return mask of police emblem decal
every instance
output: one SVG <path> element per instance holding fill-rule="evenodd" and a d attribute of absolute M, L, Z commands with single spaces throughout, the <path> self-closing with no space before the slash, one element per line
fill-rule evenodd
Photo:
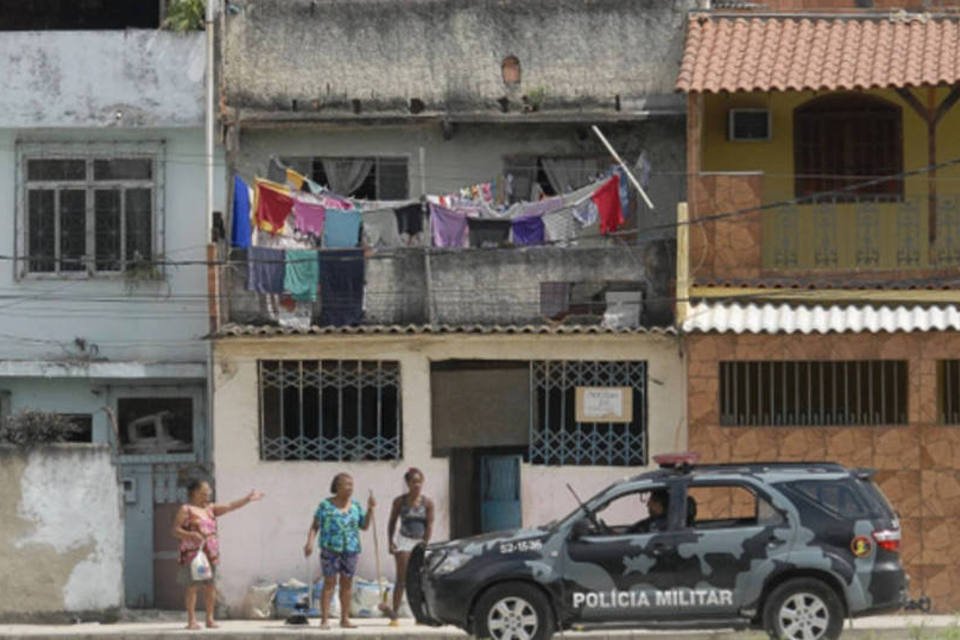
<path fill-rule="evenodd" d="M 869 555 L 872 550 L 872 544 L 869 538 L 865 536 L 856 536 L 851 542 L 850 548 L 855 557 L 861 558 Z"/>

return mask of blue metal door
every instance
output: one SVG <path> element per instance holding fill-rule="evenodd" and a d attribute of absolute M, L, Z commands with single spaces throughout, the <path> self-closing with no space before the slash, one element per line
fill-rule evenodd
<path fill-rule="evenodd" d="M 481 476 L 481 528 L 483 533 L 521 528 L 522 523 L 520 469 L 521 455 L 483 455 L 480 460 Z"/>

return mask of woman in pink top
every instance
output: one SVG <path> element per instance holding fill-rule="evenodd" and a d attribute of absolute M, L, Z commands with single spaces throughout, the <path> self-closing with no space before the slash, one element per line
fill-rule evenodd
<path fill-rule="evenodd" d="M 194 480 L 188 486 L 188 502 L 179 509 L 173 525 L 173 535 L 180 541 L 179 552 L 180 574 L 181 582 L 186 585 L 185 602 L 188 618 L 187 629 L 199 629 L 200 625 L 196 622 L 196 606 L 198 589 L 203 586 L 206 615 L 206 625 L 209 629 L 218 627 L 214 620 L 214 611 L 216 591 L 213 576 L 209 579 L 201 581 L 193 581 L 189 566 L 201 548 L 206 553 L 212 568 L 217 566 L 219 558 L 219 548 L 216 518 L 260 499 L 264 496 L 261 492 L 253 491 L 243 498 L 226 504 L 215 504 L 210 502 L 212 491 L 210 485 L 206 481 Z"/>

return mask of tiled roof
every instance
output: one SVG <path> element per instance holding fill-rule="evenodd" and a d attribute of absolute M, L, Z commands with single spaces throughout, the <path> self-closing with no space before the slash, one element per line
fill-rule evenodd
<path fill-rule="evenodd" d="M 951 84 L 960 80 L 960 22 L 958 18 L 905 13 L 857 17 L 719 16 L 696 13 L 689 17 L 685 49 L 676 89 L 686 92 L 840 90 Z"/>
<path fill-rule="evenodd" d="M 602 325 L 419 325 L 369 325 L 347 326 L 312 326 L 307 329 L 288 328 L 271 325 L 243 325 L 231 323 L 223 326 L 214 337 L 255 337 L 325 335 L 384 335 L 459 334 L 491 335 L 496 334 L 555 335 L 578 334 L 582 335 L 615 334 L 635 335 L 639 334 L 658 335 L 676 335 L 676 329 L 668 327 L 609 328 Z"/>
<path fill-rule="evenodd" d="M 814 306 L 701 302 L 692 306 L 683 326 L 685 332 L 703 332 L 744 334 L 811 333 L 825 334 L 832 333 L 960 331 L 960 309 L 955 305 L 927 306 L 856 306 L 852 305 Z"/>
<path fill-rule="evenodd" d="M 717 278 L 697 276 L 695 281 L 696 287 L 731 288 L 748 288 L 782 290 L 900 290 L 923 291 L 946 291 L 960 288 L 960 274 L 943 271 L 914 278 L 880 280 L 875 273 L 857 273 L 845 274 L 842 279 L 835 277 L 818 277 L 814 275 L 802 275 L 786 277 L 767 276 L 756 278 Z"/>

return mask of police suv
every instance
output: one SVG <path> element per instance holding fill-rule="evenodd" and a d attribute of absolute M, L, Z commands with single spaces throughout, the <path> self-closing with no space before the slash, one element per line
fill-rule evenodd
<path fill-rule="evenodd" d="M 897 516 L 866 470 L 850 470 L 832 463 L 758 463 L 699 466 L 693 457 L 682 455 L 656 457 L 661 468 L 618 483 L 582 503 L 567 517 L 538 528 L 492 534 L 417 547 L 412 555 L 407 578 L 408 596 L 418 622 L 430 625 L 453 624 L 479 637 L 500 640 L 546 640 L 558 629 L 602 627 L 763 628 L 773 637 L 794 640 L 834 639 L 840 635 L 844 618 L 896 610 L 906 603 L 907 580 L 900 561 L 901 532 Z"/>

